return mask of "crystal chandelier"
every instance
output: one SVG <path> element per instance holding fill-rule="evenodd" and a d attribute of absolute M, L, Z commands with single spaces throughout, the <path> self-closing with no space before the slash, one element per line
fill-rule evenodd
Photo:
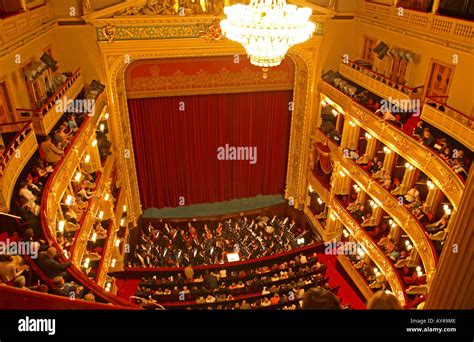
<path fill-rule="evenodd" d="M 315 24 L 309 21 L 312 11 L 310 8 L 298 8 L 294 5 L 287 4 L 285 0 L 251 0 L 249 5 L 238 4 L 226 7 L 224 9 L 227 19 L 222 20 L 220 24 L 223 34 L 229 39 L 238 42 L 244 46 L 252 64 L 264 68 L 276 66 L 280 64 L 290 47 L 296 44 L 301 43 L 309 39 L 316 28 Z"/>

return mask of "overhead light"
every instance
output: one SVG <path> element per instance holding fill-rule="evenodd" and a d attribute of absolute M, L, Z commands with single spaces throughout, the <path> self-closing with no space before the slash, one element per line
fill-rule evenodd
<path fill-rule="evenodd" d="M 111 267 L 115 267 L 116 263 L 116 259 L 115 258 L 111 260 Z"/>
<path fill-rule="evenodd" d="M 126 212 L 127 210 L 127 206 L 125 205 L 123 205 L 123 212 Z"/>
<path fill-rule="evenodd" d="M 321 103 L 322 107 L 326 107 L 328 104 L 325 100 L 321 100 Z"/>
<path fill-rule="evenodd" d="M 384 147 L 383 150 L 385 154 L 390 154 L 391 152 L 391 151 L 388 147 Z"/>
<path fill-rule="evenodd" d="M 71 195 L 67 195 L 65 202 L 66 205 L 71 205 L 73 201 L 73 197 Z"/>
<path fill-rule="evenodd" d="M 338 111 L 336 109 L 332 109 L 332 111 L 331 111 L 334 116 L 337 116 L 338 115 Z"/>
<path fill-rule="evenodd" d="M 335 215 L 331 213 L 331 215 L 330 216 L 333 221 L 337 220 L 336 219 Z"/>
<path fill-rule="evenodd" d="M 86 258 L 84 264 L 84 268 L 88 268 L 90 264 L 90 258 Z"/>
<path fill-rule="evenodd" d="M 91 144 L 93 148 L 94 147 L 97 145 L 97 139 L 94 139 Z"/>
<path fill-rule="evenodd" d="M 228 17 L 220 22 L 220 26 L 224 36 L 243 45 L 253 65 L 265 68 L 276 66 L 280 64 L 290 47 L 308 40 L 312 35 L 316 28 L 315 24 L 309 21 L 312 11 L 310 8 L 299 8 L 294 5 L 288 5 L 285 0 L 252 0 L 249 5 L 238 4 L 224 7 L 224 13 Z"/>
<path fill-rule="evenodd" d="M 117 247 L 121 246 L 120 245 L 121 240 L 117 238 L 115 241 L 115 246 Z"/>
<path fill-rule="evenodd" d="M 97 239 L 97 233 L 95 232 L 93 232 L 91 239 L 91 241 L 95 243 Z"/>
<path fill-rule="evenodd" d="M 354 121 L 349 121 L 349 125 L 352 127 L 356 127 L 356 123 L 352 122 Z"/>
<path fill-rule="evenodd" d="M 105 126 L 103 123 L 99 125 L 99 128 L 101 132 L 104 132 L 105 128 Z"/>
<path fill-rule="evenodd" d="M 100 211 L 98 217 L 101 221 L 103 219 L 104 213 L 103 211 Z"/>
<path fill-rule="evenodd" d="M 315 190 L 313 188 L 310 184 L 308 187 L 308 191 L 311 193 Z"/>
<path fill-rule="evenodd" d="M 410 170 L 413 170 L 414 168 L 410 163 L 406 162 L 405 165 L 406 168 Z"/>
<path fill-rule="evenodd" d="M 104 200 L 107 201 L 109 200 L 109 193 L 106 193 L 104 197 Z"/>
<path fill-rule="evenodd" d="M 87 154 L 84 159 L 84 162 L 87 163 L 90 161 L 91 157 L 89 154 Z"/>
<path fill-rule="evenodd" d="M 373 137 L 368 133 L 365 133 L 365 137 L 368 141 L 369 140 Z"/>
<path fill-rule="evenodd" d="M 321 198 L 318 197 L 317 200 L 318 204 L 321 205 L 323 204 L 323 200 L 322 202 Z"/>
<path fill-rule="evenodd" d="M 341 177 L 345 177 L 345 172 L 341 170 L 339 173 Z"/>
<path fill-rule="evenodd" d="M 106 121 L 109 117 L 109 113 L 107 113 L 109 112 L 105 113 L 104 118 Z"/>
<path fill-rule="evenodd" d="M 125 223 L 125 219 L 123 217 L 120 221 L 120 226 L 122 226 L 123 227 Z"/>

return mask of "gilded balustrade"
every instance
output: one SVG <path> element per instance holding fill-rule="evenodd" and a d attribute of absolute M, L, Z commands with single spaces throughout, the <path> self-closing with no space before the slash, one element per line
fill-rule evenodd
<path fill-rule="evenodd" d="M 386 281 L 387 281 L 396 297 L 398 298 L 402 305 L 405 305 L 407 301 L 406 295 L 402 281 L 397 271 L 386 255 L 382 251 L 375 243 L 360 225 L 347 211 L 337 199 L 334 196 L 330 204 L 330 205 L 337 217 L 354 238 L 358 242 L 363 244 L 365 251 L 374 262 L 378 268 L 385 276 Z"/>
<path fill-rule="evenodd" d="M 421 223 L 414 218 L 410 211 L 398 202 L 397 198 L 393 196 L 376 181 L 372 179 L 369 175 L 350 159 L 344 157 L 342 149 L 324 136 L 319 130 L 320 139 L 326 139 L 330 148 L 332 159 L 338 162 L 347 175 L 353 179 L 382 209 L 390 215 L 407 234 L 413 243 L 420 256 L 426 272 L 428 289 L 434 276 L 436 269 L 437 255 L 435 250 Z"/>
<path fill-rule="evenodd" d="M 406 296 L 402 282 L 396 270 L 387 257 L 359 224 L 346 210 L 338 200 L 321 183 L 310 171 L 307 176 L 310 183 L 314 190 L 326 204 L 331 208 L 338 218 L 356 240 L 364 246 L 367 253 L 384 275 L 398 299 L 402 302 L 403 306 L 406 302 Z M 305 212 L 312 222 L 313 215 L 308 208 L 305 208 Z"/>
<path fill-rule="evenodd" d="M 353 264 L 350 261 L 345 255 L 341 254 L 342 255 L 338 255 L 338 260 L 344 269 L 354 282 L 364 297 L 368 300 L 374 295 L 373 291 L 369 287 L 366 280 L 363 277 L 355 268 Z"/>
<path fill-rule="evenodd" d="M 100 208 L 100 204 L 103 199 L 102 196 L 107 188 L 107 183 L 110 182 L 110 177 L 114 162 L 114 155 L 110 155 L 106 160 L 101 177 L 95 191 L 95 194 L 91 204 L 82 223 L 80 231 L 72 247 L 71 253 L 72 255 L 71 261 L 79 268 L 84 254 L 87 247 L 87 243 Z"/>
<path fill-rule="evenodd" d="M 464 185 L 461 179 L 442 158 L 435 153 L 407 135 L 397 127 L 385 122 L 381 122 L 378 117 L 367 109 L 356 103 L 350 98 L 326 82 L 321 82 L 321 92 L 340 105 L 346 114 L 350 114 L 352 120 L 368 132 L 375 138 L 381 141 L 388 147 L 400 155 L 417 168 L 429 176 L 431 180 L 435 183 L 448 198 L 456 211 L 462 196 L 464 189 Z"/>

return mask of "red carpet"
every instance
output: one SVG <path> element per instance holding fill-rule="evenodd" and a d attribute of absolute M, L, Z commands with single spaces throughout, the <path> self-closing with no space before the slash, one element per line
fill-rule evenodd
<path fill-rule="evenodd" d="M 332 287 L 336 286 L 340 286 L 337 297 L 338 296 L 343 304 L 350 304 L 351 308 L 354 309 L 361 310 L 366 309 L 366 306 L 359 296 L 355 292 L 336 269 L 337 256 L 333 255 L 329 255 L 322 253 L 318 253 L 318 259 L 327 266 L 326 275 L 329 279 L 329 285 Z"/>
<path fill-rule="evenodd" d="M 116 280 L 117 292 L 117 296 L 121 297 L 128 301 L 130 301 L 130 296 L 134 296 L 138 287 L 140 280 L 141 279 L 118 279 Z"/>

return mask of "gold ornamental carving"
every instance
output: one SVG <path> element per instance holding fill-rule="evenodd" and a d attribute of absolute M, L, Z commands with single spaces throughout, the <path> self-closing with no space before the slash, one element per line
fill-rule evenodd
<path fill-rule="evenodd" d="M 102 27 L 102 32 L 106 39 L 107 39 L 108 43 L 112 43 L 115 37 L 116 33 L 117 30 L 115 26 L 109 25 Z"/>

